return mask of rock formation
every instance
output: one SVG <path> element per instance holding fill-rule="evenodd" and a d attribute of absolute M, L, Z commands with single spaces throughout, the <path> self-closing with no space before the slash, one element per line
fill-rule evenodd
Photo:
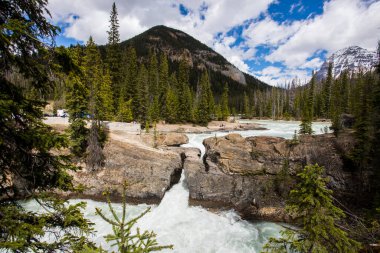
<path fill-rule="evenodd" d="M 181 154 L 177 152 L 138 146 L 132 144 L 111 139 L 107 144 L 104 149 L 106 159 L 104 167 L 96 171 L 88 171 L 84 169 L 73 174 L 75 184 L 82 184 L 87 187 L 83 194 L 72 194 L 71 197 L 86 197 L 94 199 L 104 199 L 102 192 L 109 189 L 111 194 L 111 198 L 116 201 L 120 200 L 123 182 L 127 180 L 128 186 L 127 196 L 129 202 L 159 203 L 165 193 L 171 186 L 179 181 L 183 166 L 182 161 Z M 170 138 L 171 143 L 177 144 L 176 140 Z"/>
<path fill-rule="evenodd" d="M 296 183 L 296 175 L 305 165 L 318 163 L 326 168 L 326 174 L 330 179 L 329 187 L 333 189 L 337 197 L 347 199 L 354 194 L 359 187 L 351 173 L 343 170 L 344 159 L 342 159 L 341 153 L 348 153 L 353 144 L 353 138 L 349 134 L 338 139 L 329 134 L 317 136 L 303 136 L 298 140 L 287 140 L 283 138 L 269 137 L 252 137 L 244 138 L 237 134 L 230 134 L 224 137 L 205 139 L 204 144 L 207 150 L 202 165 L 186 161 L 184 167 L 189 188 L 191 203 L 212 207 L 233 207 L 246 218 L 261 219 L 279 221 L 287 220 L 284 211 L 285 200 L 290 190 Z"/>

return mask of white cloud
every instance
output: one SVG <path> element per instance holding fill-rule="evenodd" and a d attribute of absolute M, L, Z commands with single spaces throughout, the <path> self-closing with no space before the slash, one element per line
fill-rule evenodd
<path fill-rule="evenodd" d="M 233 27 L 240 24 L 249 19 L 255 18 L 262 12 L 266 11 L 269 5 L 274 0 L 257 0 L 254 5 L 250 0 L 195 0 L 191 1 L 175 0 L 115 0 L 119 15 L 121 40 L 126 40 L 139 33 L 156 25 L 167 25 L 184 31 L 195 37 L 208 45 L 212 45 L 214 37 L 218 33 L 224 34 Z M 57 22 L 66 22 L 70 24 L 65 31 L 65 36 L 86 41 L 91 34 L 97 43 L 102 44 L 106 43 L 110 9 L 113 1 L 95 0 L 50 0 L 48 7 L 52 14 L 53 21 Z M 186 17 L 181 15 L 178 8 L 180 3 L 186 6 L 190 11 Z M 207 6 L 207 9 L 200 12 L 201 6 Z M 73 20 L 72 18 L 73 13 L 80 18 Z M 201 14 L 205 16 L 205 20 L 201 19 Z"/>
<path fill-rule="evenodd" d="M 317 69 L 318 68 L 323 64 L 323 61 L 319 58 L 317 57 L 307 61 L 300 66 L 300 68 L 304 69 L 305 68 Z"/>
<path fill-rule="evenodd" d="M 260 79 L 261 80 L 273 86 L 283 86 L 286 84 L 290 83 L 295 79 L 299 80 L 300 84 L 305 84 L 309 79 L 309 75 L 308 71 L 304 70 L 294 69 L 285 69 L 285 70 L 277 67 L 269 66 L 260 71 L 255 72 L 255 73 Z"/>
<path fill-rule="evenodd" d="M 243 33 L 244 38 L 248 41 L 245 43 L 251 47 L 255 47 L 260 45 L 273 46 L 277 46 L 282 43 L 283 43 L 296 33 L 296 31 L 300 28 L 301 22 L 294 22 L 290 24 L 288 23 L 279 24 L 273 20 L 269 17 L 266 17 L 264 20 L 250 24 L 250 25 Z"/>
<path fill-rule="evenodd" d="M 244 59 L 253 57 L 255 53 L 255 50 L 253 49 L 247 51 L 238 46 L 231 47 L 236 42 L 236 38 L 235 38 L 231 36 L 227 36 L 220 40 L 221 41 L 216 41 L 213 45 L 214 50 L 225 57 L 233 64 L 242 71 L 247 73 L 251 72 L 249 67 L 244 61 Z"/>
<path fill-rule="evenodd" d="M 324 3 L 323 14 L 302 22 L 300 29 L 287 41 L 281 45 L 271 54 L 266 57 L 267 60 L 273 62 L 283 62 L 289 67 L 299 67 L 305 64 L 308 58 L 313 56 L 314 53 L 321 49 L 331 53 L 342 48 L 352 45 L 357 45 L 369 49 L 375 49 L 376 45 L 376 41 L 380 38 L 380 2 L 375 2 L 370 5 L 364 3 L 359 0 L 337 0 Z"/>

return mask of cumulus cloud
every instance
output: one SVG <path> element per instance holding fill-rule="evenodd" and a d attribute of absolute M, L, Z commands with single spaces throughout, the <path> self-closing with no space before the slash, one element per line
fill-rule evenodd
<path fill-rule="evenodd" d="M 233 27 L 240 24 L 249 19 L 257 17 L 261 12 L 265 11 L 273 0 L 257 0 L 254 5 L 250 0 L 195 0 L 191 1 L 175 0 L 115 0 L 119 14 L 121 40 L 125 40 L 156 25 L 167 25 L 187 32 L 208 45 L 212 45 L 214 37 L 218 32 L 223 34 Z M 107 39 L 107 35 L 109 15 L 112 3 L 111 1 L 97 0 L 50 0 L 49 5 L 52 15 L 53 21 L 57 23 L 67 23 L 68 27 L 65 30 L 65 36 L 85 41 L 91 34 L 100 45 L 106 43 Z M 179 8 L 180 3 L 186 7 L 189 12 L 186 16 L 181 15 Z M 73 16 L 79 17 L 73 20 Z"/>
<path fill-rule="evenodd" d="M 272 19 L 268 16 L 261 21 L 251 23 L 248 28 L 244 30 L 243 35 L 246 40 L 246 44 L 252 47 L 256 47 L 260 45 L 265 45 L 271 47 L 277 46 L 282 43 L 289 39 L 289 37 L 295 34 L 300 27 L 301 27 L 302 23 L 297 21 L 292 23 L 283 22 L 283 24 L 279 24 Z"/>
<path fill-rule="evenodd" d="M 282 87 L 287 84 L 292 82 L 292 80 L 297 79 L 299 84 L 304 84 L 308 82 L 309 78 L 309 74 L 307 70 L 295 69 L 291 69 L 287 68 L 285 69 L 277 67 L 271 66 L 265 68 L 260 71 L 254 72 L 254 74 L 258 76 L 260 80 L 261 80 L 273 86 L 278 86 Z"/>
<path fill-rule="evenodd" d="M 254 48 L 247 50 L 244 49 L 238 46 L 231 46 L 236 42 L 236 38 L 232 36 L 225 36 L 227 37 L 223 37 L 220 41 L 216 41 L 213 45 L 214 50 L 225 57 L 226 58 L 233 64 L 242 71 L 248 73 L 250 73 L 250 69 L 247 63 L 244 62 L 244 59 L 248 59 L 252 58 L 255 54 L 255 52 Z"/>
<path fill-rule="evenodd" d="M 368 6 L 368 2 L 363 2 L 359 0 L 337 0 L 324 3 L 323 14 L 304 21 L 302 23 L 300 27 L 286 42 L 282 44 L 272 53 L 266 57 L 266 60 L 273 62 L 283 62 L 290 67 L 299 67 L 305 64 L 308 58 L 313 56 L 313 54 L 322 49 L 330 53 L 348 46 L 355 45 L 374 50 L 376 46 L 376 42 L 380 36 L 380 2 L 374 2 Z"/>

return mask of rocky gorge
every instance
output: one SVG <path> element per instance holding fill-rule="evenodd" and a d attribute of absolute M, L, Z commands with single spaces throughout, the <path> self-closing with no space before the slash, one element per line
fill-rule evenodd
<path fill-rule="evenodd" d="M 288 221 L 284 211 L 285 201 L 290 190 L 297 181 L 296 174 L 307 164 L 318 163 L 326 168 L 326 174 L 330 179 L 329 187 L 334 190 L 335 196 L 343 202 L 349 202 L 354 199 L 359 188 L 364 186 L 356 184 L 355 176 L 348 170 L 344 170 L 347 166 L 345 157 L 353 146 L 353 139 L 351 133 L 346 133 L 337 138 L 331 134 L 327 134 L 311 136 L 301 136 L 296 140 L 291 140 L 279 137 L 259 136 L 243 138 L 239 133 L 233 133 L 220 137 L 214 137 L 208 138 L 203 141 L 206 151 L 202 158 L 200 149 L 179 147 L 189 141 L 184 133 L 163 133 L 154 138 L 150 135 L 139 136 L 147 146 L 136 145 L 132 142 L 125 142 L 112 138 L 104 148 L 106 159 L 104 168 L 97 171 L 82 170 L 73 174 L 75 183 L 86 185 L 85 191 L 81 195 L 73 194 L 69 197 L 105 200 L 102 192 L 106 189 L 110 189 L 111 198 L 115 201 L 120 200 L 123 181 L 128 181 L 127 201 L 135 203 L 159 203 L 170 188 L 180 180 L 181 172 L 185 174 L 189 195 L 190 205 L 199 205 L 207 208 L 228 209 L 232 208 L 239 212 L 242 217 L 253 220 Z M 361 175 L 369 180 L 370 174 L 364 171 Z"/>

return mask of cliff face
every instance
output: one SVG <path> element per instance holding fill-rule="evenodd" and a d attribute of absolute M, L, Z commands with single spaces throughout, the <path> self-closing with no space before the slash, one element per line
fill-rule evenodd
<path fill-rule="evenodd" d="M 224 137 L 206 139 L 204 143 L 207 149 L 203 166 L 189 165 L 184 165 L 192 203 L 206 206 L 223 207 L 227 206 L 234 208 L 247 218 L 280 221 L 288 220 L 284 212 L 285 200 L 290 190 L 296 183 L 296 175 L 305 165 L 318 163 L 326 168 L 326 176 L 330 178 L 329 187 L 333 189 L 336 197 L 346 202 L 356 196 L 360 187 L 351 172 L 343 171 L 344 161 L 341 155 L 348 152 L 353 145 L 353 138 L 349 135 L 343 136 L 338 139 L 331 135 L 311 136 L 302 136 L 298 144 L 282 138 L 266 137 L 255 137 L 243 138 L 237 134 L 231 134 Z M 370 175 L 364 171 L 363 176 L 368 180 Z"/>
<path fill-rule="evenodd" d="M 182 152 L 177 152 L 178 146 L 188 142 L 186 135 L 174 133 L 160 134 L 155 141 L 152 135 L 141 135 L 139 138 L 143 141 L 135 143 L 131 140 L 125 139 L 123 135 L 112 134 L 110 139 L 104 148 L 104 154 L 106 158 L 104 167 L 96 171 L 89 171 L 83 163 L 81 170 L 72 174 L 76 185 L 84 184 L 86 188 L 82 194 L 70 193 L 69 197 L 83 197 L 104 200 L 103 191 L 109 190 L 111 198 L 116 201 L 120 201 L 124 182 L 128 183 L 127 192 L 127 197 L 129 202 L 159 203 L 168 189 L 179 181 L 183 166 Z M 156 146 L 160 148 L 152 148 Z"/>

